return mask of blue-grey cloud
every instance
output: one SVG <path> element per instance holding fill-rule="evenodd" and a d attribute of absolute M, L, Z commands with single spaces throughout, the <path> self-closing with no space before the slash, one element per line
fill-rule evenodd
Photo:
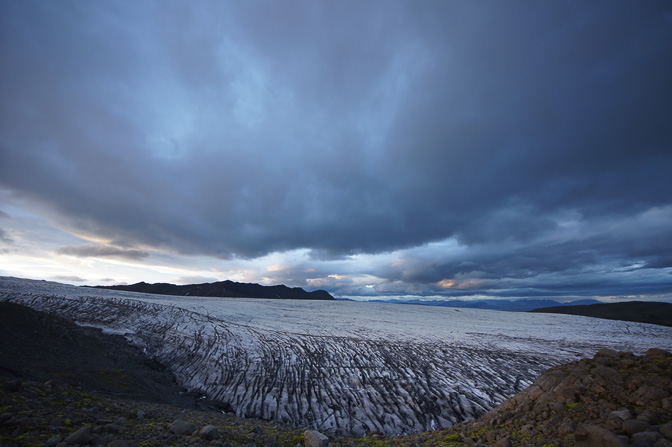
<path fill-rule="evenodd" d="M 10 244 L 14 242 L 14 241 L 7 233 L 4 229 L 0 228 L 0 241 L 1 241 L 6 244 Z"/>
<path fill-rule="evenodd" d="M 77 276 L 65 275 L 57 275 L 51 278 L 52 279 L 58 281 L 70 282 L 74 282 L 78 283 L 87 281 L 85 279 Z"/>
<path fill-rule="evenodd" d="M 2 228 L 0 228 L 0 241 L 6 244 L 10 244 L 14 242 L 14 240 L 8 235 L 7 231 Z M 11 219 L 11 216 L 5 212 L 1 210 L 0 211 L 0 220 L 7 220 Z"/>
<path fill-rule="evenodd" d="M 150 255 L 145 251 L 133 249 L 129 249 L 107 245 L 95 244 L 86 244 L 81 246 L 68 246 L 62 247 L 57 250 L 58 254 L 80 257 L 115 257 L 136 260 L 147 258 Z"/>
<path fill-rule="evenodd" d="M 655 288 L 668 290 L 672 235 L 655 220 L 672 206 L 672 128 L 668 122 L 672 112 L 672 7 L 666 2 L 595 2 L 468 4 L 440 2 L 368 2 L 363 4 L 299 2 L 149 2 L 138 3 L 102 2 L 90 3 L 0 2 L 0 55 L 0 185 L 27 203 L 38 204 L 59 227 L 124 248 L 115 255 L 141 259 L 147 254 L 136 247 L 227 259 L 256 257 L 276 251 L 310 248 L 316 262 L 422 247 L 431 242 L 456 240 L 461 250 L 433 253 L 430 260 L 362 268 L 365 273 L 402 288 L 448 293 L 436 283 L 463 277 L 490 289 L 553 286 L 548 274 L 580 281 L 631 267 L 660 273 Z M 80 256 L 106 256 L 109 249 L 87 246 L 60 250 Z M 314 280 L 297 268 L 292 282 Z M 571 234 L 570 223 L 583 232 Z M 656 237 L 645 231 L 653 225 Z"/>

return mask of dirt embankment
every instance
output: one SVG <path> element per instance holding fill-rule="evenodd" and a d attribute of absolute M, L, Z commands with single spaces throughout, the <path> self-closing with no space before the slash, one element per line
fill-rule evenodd
<path fill-rule="evenodd" d="M 0 373 L 9 378 L 18 378 L 44 382 L 53 380 L 112 396 L 127 398 L 137 398 L 152 402 L 165 403 L 188 407 L 195 407 L 194 396 L 185 395 L 165 367 L 147 357 L 137 348 L 131 345 L 120 335 L 103 334 L 100 329 L 81 327 L 69 320 L 12 303 L 0 302 Z"/>

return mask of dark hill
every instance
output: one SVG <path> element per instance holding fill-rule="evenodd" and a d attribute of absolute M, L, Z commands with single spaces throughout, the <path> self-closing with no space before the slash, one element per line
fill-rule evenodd
<path fill-rule="evenodd" d="M 0 376 L 34 380 L 43 382 L 52 380 L 93 390 L 109 395 L 194 408 L 196 399 L 183 393 L 170 372 L 162 364 L 150 359 L 138 348 L 130 344 L 123 336 L 107 334 L 96 328 L 82 327 L 67 319 L 9 302 L 0 302 Z"/>
<path fill-rule="evenodd" d="M 240 283 L 227 280 L 219 282 L 187 285 L 177 285 L 166 283 L 158 283 L 150 284 L 143 282 L 130 285 L 104 286 L 94 286 L 98 288 L 167 295 L 186 296 L 217 297 L 258 298 L 281 299 L 326 300 L 335 300 L 330 294 L 323 290 L 308 292 L 301 288 L 290 288 L 284 285 L 266 286 L 250 283 Z"/>
<path fill-rule="evenodd" d="M 566 306 L 550 307 L 532 310 L 531 312 L 548 313 L 556 313 L 592 317 L 605 319 L 637 322 L 654 324 L 672 327 L 672 304 L 668 303 L 654 302 L 645 302 L 632 301 L 620 303 L 604 303 L 588 305 Z"/>

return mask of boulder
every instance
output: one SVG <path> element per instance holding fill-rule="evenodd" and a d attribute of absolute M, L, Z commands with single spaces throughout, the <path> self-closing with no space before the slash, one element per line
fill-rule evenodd
<path fill-rule="evenodd" d="M 198 435 L 203 439 L 211 441 L 215 439 L 216 439 L 218 433 L 216 427 L 211 425 L 207 425 L 200 429 Z"/>
<path fill-rule="evenodd" d="M 654 425 L 658 423 L 658 415 L 650 410 L 646 409 L 640 414 L 637 417 L 638 420 L 646 422 L 652 425 Z"/>
<path fill-rule="evenodd" d="M 672 423 L 668 423 L 670 424 L 666 424 L 659 427 L 659 432 L 666 438 L 670 440 L 672 440 Z"/>
<path fill-rule="evenodd" d="M 653 445 L 655 442 L 663 437 L 660 433 L 651 431 L 643 431 L 633 435 L 633 439 L 636 440 L 643 439 L 650 440 Z"/>
<path fill-rule="evenodd" d="M 128 443 L 125 441 L 124 440 L 116 439 L 106 444 L 106 447 L 130 447 Z"/>
<path fill-rule="evenodd" d="M 507 437 L 508 438 L 503 438 L 498 440 L 494 445 L 494 447 L 512 447 L 513 444 L 512 444 L 511 440 Z"/>
<path fill-rule="evenodd" d="M 54 435 L 48 439 L 44 445 L 46 446 L 44 447 L 53 447 L 55 446 L 62 441 L 62 437 L 58 435 Z"/>
<path fill-rule="evenodd" d="M 648 357 L 656 358 L 660 358 L 671 357 L 672 353 L 666 351 L 661 349 L 655 348 L 651 348 L 647 350 L 646 355 Z"/>
<path fill-rule="evenodd" d="M 613 431 L 622 431 L 622 426 L 623 420 L 617 417 L 611 416 L 607 419 L 607 420 L 602 423 L 603 427 Z"/>
<path fill-rule="evenodd" d="M 598 365 L 593 371 L 593 375 L 597 376 L 597 383 L 604 386 L 610 384 L 614 384 L 621 385 L 623 380 L 622 376 L 614 369 L 610 367 L 602 365 Z"/>
<path fill-rule="evenodd" d="M 103 430 L 108 433 L 121 433 L 123 430 L 121 426 L 115 423 L 110 423 L 103 426 Z"/>
<path fill-rule="evenodd" d="M 23 391 L 23 384 L 21 380 L 19 379 L 15 379 L 7 382 L 4 386 L 7 391 L 14 392 L 18 392 Z"/>
<path fill-rule="evenodd" d="M 562 403 L 558 402 L 552 402 L 549 406 L 551 410 L 557 413 L 564 411 L 565 407 Z"/>
<path fill-rule="evenodd" d="M 630 419 L 623 422 L 622 430 L 629 435 L 633 435 L 637 433 L 642 432 L 646 430 L 650 427 L 649 423 L 635 419 Z"/>
<path fill-rule="evenodd" d="M 624 408 L 620 410 L 613 411 L 609 414 L 612 416 L 617 417 L 624 421 L 630 419 L 633 417 L 631 413 L 627 408 Z"/>
<path fill-rule="evenodd" d="M 574 433 L 575 441 L 575 447 L 628 447 L 627 439 L 618 436 L 614 433 L 604 428 L 590 424 L 581 424 Z"/>
<path fill-rule="evenodd" d="M 315 430 L 306 430 L 304 434 L 305 447 L 328 447 L 328 438 L 323 434 Z"/>
<path fill-rule="evenodd" d="M 598 351 L 595 356 L 596 357 L 600 357 L 613 358 L 615 359 L 619 357 L 619 353 L 616 351 L 610 349 L 604 348 L 599 350 Z"/>
<path fill-rule="evenodd" d="M 184 435 L 193 433 L 196 430 L 195 425 L 190 422 L 181 419 L 177 419 L 173 423 L 169 425 L 169 429 L 176 434 L 180 434 Z"/>
<path fill-rule="evenodd" d="M 645 400 L 657 402 L 661 401 L 666 398 L 671 394 L 666 390 L 658 387 L 650 386 L 644 387 L 644 391 L 640 393 L 642 398 Z"/>
<path fill-rule="evenodd" d="M 83 445 L 88 444 L 91 438 L 91 427 L 87 426 L 84 426 L 79 429 L 67 437 L 64 441 L 68 444 L 76 444 Z"/>
<path fill-rule="evenodd" d="M 558 428 L 558 435 L 562 438 L 563 438 L 569 434 L 574 433 L 576 429 L 575 425 L 569 422 L 563 422 Z"/>

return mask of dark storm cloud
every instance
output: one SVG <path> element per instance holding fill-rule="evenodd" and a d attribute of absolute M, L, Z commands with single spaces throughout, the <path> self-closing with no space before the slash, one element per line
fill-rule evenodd
<path fill-rule="evenodd" d="M 2 242 L 6 244 L 11 244 L 15 241 L 8 235 L 7 231 L 2 228 L 0 228 L 0 242 Z M 5 212 L 1 210 L 0 211 L 0 220 L 7 220 L 11 219 L 11 216 Z"/>
<path fill-rule="evenodd" d="M 0 229 L 0 241 L 4 242 L 2 243 L 10 244 L 14 242 L 12 238 L 8 236 L 6 231 L 1 228 Z"/>
<path fill-rule="evenodd" d="M 115 257 L 138 260 L 148 257 L 148 253 L 140 250 L 128 249 L 104 245 L 89 244 L 81 246 L 69 246 L 63 247 L 57 250 L 57 253 L 65 255 L 80 257 Z"/>
<path fill-rule="evenodd" d="M 139 2 L 0 2 L 0 98 L 0 185 L 27 202 L 49 208 L 51 221 L 73 232 L 106 241 L 130 254 L 138 246 L 187 254 L 251 258 L 275 251 L 310 248 L 316 261 L 334 260 L 347 255 L 407 250 L 411 259 L 400 267 L 385 265 L 361 267 L 366 273 L 414 290 L 429 290 L 442 280 L 487 280 L 487 290 L 552 281 L 546 275 L 597 275 L 631 266 L 651 270 L 671 267 L 672 237 L 655 219 L 670 216 L 672 156 L 672 57 L 672 9 L 667 2 L 572 2 L 550 3 L 364 2 L 294 2 Z M 412 248 L 452 238 L 461 244 L 458 251 L 423 252 L 421 262 L 413 263 Z M 101 247 L 63 248 L 83 257 Z M 569 232 L 567 221 L 581 228 L 581 235 Z M 653 225 L 657 238 L 642 232 Z"/>
<path fill-rule="evenodd" d="M 670 267 L 666 249 L 670 243 L 669 223 L 672 219 L 672 207 L 652 210 L 639 217 L 615 222 L 610 217 L 586 222 L 572 221 L 566 216 L 562 228 L 541 237 L 520 239 L 504 238 L 455 249 L 422 247 L 406 251 L 402 256 L 403 262 L 387 264 L 376 269 L 380 276 L 389 280 L 379 286 L 382 292 L 407 293 L 404 287 L 422 285 L 422 294 L 465 295 L 485 294 L 510 296 L 514 294 L 554 295 L 573 290 L 580 295 L 620 294 L 625 290 L 646 290 L 652 293 L 670 292 L 670 278 L 655 269 Z"/>
<path fill-rule="evenodd" d="M 51 278 L 57 281 L 72 282 L 85 282 L 86 280 L 82 278 L 77 276 L 62 275 L 58 275 Z"/>

